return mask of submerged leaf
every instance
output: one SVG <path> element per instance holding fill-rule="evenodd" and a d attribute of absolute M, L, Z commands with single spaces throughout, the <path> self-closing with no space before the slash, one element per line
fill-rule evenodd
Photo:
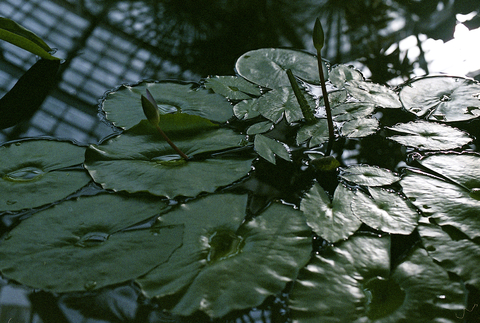
<path fill-rule="evenodd" d="M 389 137 L 388 138 L 406 146 L 428 150 L 448 150 L 462 147 L 472 141 L 468 134 L 462 131 L 452 127 L 435 123 L 423 121 L 417 121 L 404 124 L 398 124 L 392 127 L 387 128 L 403 134 Z"/>
<path fill-rule="evenodd" d="M 207 197 L 182 205 L 159 218 L 158 228 L 180 225 L 185 225 L 185 236 L 183 244 L 166 263 L 161 265 L 137 281 L 149 297 L 163 297 L 178 293 L 172 312 L 179 315 L 190 315 L 199 309 L 212 317 L 221 317 L 234 310 L 250 308 L 261 304 L 268 296 L 277 294 L 285 288 L 285 284 L 295 278 L 299 269 L 305 265 L 310 257 L 311 245 L 311 233 L 301 213 L 285 205 L 273 204 L 253 220 L 244 223 L 247 196 L 221 194 Z"/>
<path fill-rule="evenodd" d="M 343 171 L 339 176 L 343 178 L 358 185 L 369 186 L 379 186 L 390 185 L 400 180 L 400 176 L 393 173 L 390 170 L 373 166 L 367 165 L 353 165 L 343 169 Z"/>
<path fill-rule="evenodd" d="M 320 82 L 318 72 L 318 63 L 315 56 L 305 52 L 290 49 L 272 48 L 264 48 L 250 51 L 242 55 L 237 61 L 235 67 L 239 75 L 252 82 L 271 89 L 282 87 L 289 87 L 290 85 L 286 72 L 287 69 L 291 69 L 294 75 L 308 82 L 317 84 Z M 323 69 L 325 77 L 327 79 L 327 68 L 324 64 Z"/>
<path fill-rule="evenodd" d="M 480 170 L 478 166 L 480 163 L 480 156 L 472 154 L 458 155 L 460 154 L 440 154 L 430 156 L 421 160 L 421 164 L 435 172 L 450 178 L 453 182 L 429 175 L 423 172 L 415 172 L 411 171 L 402 179 L 400 183 L 405 194 L 417 208 L 421 210 L 424 215 L 433 217 L 439 225 L 451 225 L 464 233 L 472 239 L 480 236 L 480 201 L 476 195 L 471 193 L 477 188 L 480 188 Z"/>
<path fill-rule="evenodd" d="M 122 134 L 98 146 L 92 146 L 87 150 L 85 165 L 94 180 L 105 188 L 117 191 L 138 192 L 148 191 L 152 194 L 172 198 L 179 196 L 195 196 L 202 192 L 212 192 L 222 186 L 228 185 L 246 175 L 250 169 L 252 159 L 247 157 L 234 158 L 210 157 L 213 153 L 227 149 L 241 147 L 240 143 L 244 136 L 236 134 L 231 130 L 222 128 L 213 130 L 200 132 L 196 135 L 189 133 L 168 132 L 169 137 L 184 153 L 193 158 L 197 155 L 206 154 L 206 159 L 184 161 L 146 120 Z"/>
<path fill-rule="evenodd" d="M 61 170 L 64 168 L 81 164 L 84 160 L 85 148 L 77 146 L 72 143 L 53 140 L 26 140 L 6 144 L 0 147 L 0 211 L 10 211 L 41 206 L 62 199 L 78 190 L 90 181 L 88 174 L 82 169 Z"/>
<path fill-rule="evenodd" d="M 257 97 L 261 95 L 261 92 L 259 87 L 247 81 L 243 78 L 235 76 L 216 76 L 214 77 L 208 77 L 205 81 L 205 87 L 214 91 L 214 92 L 224 96 L 229 99 L 234 100 L 241 100 L 250 99 L 253 97 Z"/>
<path fill-rule="evenodd" d="M 120 231 L 159 213 L 166 206 L 156 198 L 130 198 L 109 194 L 102 194 L 67 201 L 40 212 L 22 222 L 7 235 L 0 245 L 0 270 L 4 276 L 28 286 L 58 292 L 85 291 L 128 281 L 146 273 L 154 267 L 166 261 L 175 249 L 181 246 L 183 233 L 182 225 L 163 228 L 157 232 L 153 232 L 148 229 L 138 230 Z"/>
<path fill-rule="evenodd" d="M 302 269 L 291 293 L 289 302 L 292 313 L 292 321 L 296 323 L 323 322 L 374 322 L 381 323 L 408 322 L 432 322 L 436 321 L 457 322 L 455 314 L 464 309 L 466 304 L 466 292 L 462 283 L 450 280 L 446 271 L 432 261 L 424 249 L 416 248 L 394 269 L 390 272 L 390 237 L 354 236 L 323 253 L 316 255 L 306 267 Z"/>
<path fill-rule="evenodd" d="M 276 156 L 288 161 L 292 161 L 291 160 L 290 152 L 287 145 L 285 144 L 273 139 L 272 139 L 260 134 L 255 136 L 254 145 L 255 151 L 262 157 L 271 163 L 276 165 Z"/>
<path fill-rule="evenodd" d="M 352 205 L 352 212 L 364 223 L 375 229 L 394 234 L 402 234 L 406 235 L 411 234 L 416 227 L 419 216 L 417 210 L 413 207 L 402 197 L 397 193 L 390 192 L 384 189 L 371 187 L 367 189 L 371 198 L 365 194 L 358 191 L 353 198 Z"/>
<path fill-rule="evenodd" d="M 353 213 L 351 207 L 351 202 L 356 194 L 342 185 L 337 185 L 332 202 L 330 198 L 319 184 L 315 183 L 314 185 L 301 201 L 300 208 L 305 215 L 308 224 L 313 230 L 317 234 L 329 242 L 335 242 L 349 237 L 360 227 L 361 222 Z"/>
<path fill-rule="evenodd" d="M 145 117 L 142 111 L 140 96 L 148 89 L 157 102 L 160 114 L 175 112 L 180 112 L 199 116 L 221 124 L 233 116 L 231 104 L 222 96 L 211 92 L 205 89 L 195 89 L 193 84 L 174 82 L 143 82 L 132 86 L 124 85 L 114 91 L 108 93 L 102 103 L 102 108 L 105 113 L 108 120 L 112 122 L 115 126 L 126 129 L 130 128 L 139 123 Z"/>
<path fill-rule="evenodd" d="M 433 121 L 452 122 L 469 120 L 480 116 L 480 84 L 473 80 L 464 78 L 447 76 L 433 76 L 414 80 L 410 82 L 402 88 L 399 94 L 401 101 L 406 109 L 417 116 Z"/>

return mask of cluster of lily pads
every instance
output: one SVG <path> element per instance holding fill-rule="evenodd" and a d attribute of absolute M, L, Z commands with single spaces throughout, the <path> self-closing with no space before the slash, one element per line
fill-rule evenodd
<path fill-rule="evenodd" d="M 235 311 L 260 306 L 266 299 L 290 288 L 287 302 L 292 322 L 398 322 L 405 320 L 455 322 L 468 304 L 467 285 L 480 290 L 480 156 L 475 150 L 473 136 L 457 128 L 480 117 L 480 84 L 466 78 L 445 76 L 415 78 L 396 90 L 366 81 L 360 72 L 349 66 L 339 65 L 324 69 L 336 138 L 354 140 L 380 134 L 405 148 L 410 165 L 402 174 L 374 165 L 340 163 L 342 156 L 325 154 L 329 134 L 316 56 L 297 50 L 267 48 L 247 52 L 236 61 L 236 76 L 211 76 L 199 83 L 163 81 L 121 86 L 105 95 L 101 107 L 104 118 L 121 131 L 97 144 L 87 146 L 61 140 L 40 138 L 4 143 L 0 148 L 0 213 L 12 221 L 0 244 L 0 271 L 3 277 L 30 287 L 60 293 L 100 290 L 108 286 L 134 280 L 144 294 L 175 315 L 188 316 L 200 311 L 216 319 Z M 304 177 L 293 202 L 255 175 L 259 168 L 270 169 L 270 178 L 293 176 L 279 172 L 279 164 L 288 165 Z M 141 97 L 148 91 L 155 98 L 160 116 L 159 128 L 188 156 L 185 160 L 167 143 L 143 114 Z M 398 110 L 410 115 L 412 121 L 385 126 L 381 124 L 381 111 Z M 399 256 L 393 254 L 401 237 L 417 237 Z M 263 206 L 254 210 L 249 205 L 254 196 L 267 196 Z M 314 120 L 307 120 L 298 95 L 313 112 Z M 302 93 L 296 93 L 286 71 L 290 69 Z M 312 240 L 323 240 L 321 248 L 312 248 Z"/>

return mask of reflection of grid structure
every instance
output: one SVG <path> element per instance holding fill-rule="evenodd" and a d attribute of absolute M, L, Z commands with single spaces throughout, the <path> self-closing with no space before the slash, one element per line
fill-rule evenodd
<path fill-rule="evenodd" d="M 65 58 L 73 52 L 78 51 L 78 55 L 67 65 L 58 88 L 46 100 L 40 109 L 31 120 L 28 129 L 20 132 L 22 136 L 52 135 L 57 137 L 74 139 L 83 142 L 95 142 L 110 132 L 110 128 L 98 121 L 96 104 L 105 92 L 123 83 L 133 83 L 145 78 L 163 78 L 179 73 L 179 69 L 174 68 L 154 54 L 155 48 L 144 48 L 144 44 L 102 22 L 92 26 L 93 16 L 84 18 L 74 13 L 76 7 L 65 1 L 25 0 L 1 0 L 0 5 L 0 16 L 15 20 L 44 39 L 50 47 L 57 49 L 56 57 Z M 0 42 L 0 95 L 6 93 L 16 81 L 35 61 L 34 55 L 5 42 Z M 0 143 L 9 139 L 8 135 L 19 129 L 0 131 Z"/>

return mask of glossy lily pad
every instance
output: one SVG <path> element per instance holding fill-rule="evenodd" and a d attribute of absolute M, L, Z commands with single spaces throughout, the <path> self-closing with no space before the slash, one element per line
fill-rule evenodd
<path fill-rule="evenodd" d="M 106 118 L 116 126 L 125 129 L 131 128 L 145 118 L 141 104 L 141 95 L 145 95 L 147 89 L 149 90 L 156 101 L 161 114 L 176 112 L 180 112 L 199 116 L 221 124 L 233 116 L 232 107 L 228 101 L 222 96 L 205 89 L 195 88 L 195 84 L 190 83 L 168 82 L 143 82 L 133 86 L 124 85 L 117 89 L 107 94 L 102 103 L 102 108 L 106 115 Z"/>
<path fill-rule="evenodd" d="M 362 222 L 353 214 L 351 207 L 351 202 L 356 194 L 341 184 L 337 186 L 332 201 L 322 187 L 317 182 L 314 185 L 301 201 L 300 210 L 304 213 L 307 220 L 307 224 L 312 228 L 314 232 L 329 242 L 335 242 L 349 237 L 359 228 Z"/>
<path fill-rule="evenodd" d="M 360 119 L 355 119 L 347 122 L 341 127 L 341 131 L 342 135 L 348 138 L 360 138 L 368 136 L 375 133 L 379 127 L 379 121 L 374 118 L 362 118 Z"/>
<path fill-rule="evenodd" d="M 271 121 L 265 121 L 263 122 L 259 122 L 254 124 L 247 129 L 247 135 L 252 135 L 264 133 L 269 131 L 273 129 L 274 125 Z"/>
<path fill-rule="evenodd" d="M 82 164 L 86 148 L 77 146 L 72 143 L 53 140 L 26 140 L 6 144 L 0 147 L 0 211 L 12 211 L 41 206 L 60 200 L 84 186 L 91 180 L 87 173 L 81 168 L 76 169 L 62 170 L 63 168 Z"/>
<path fill-rule="evenodd" d="M 366 165 L 353 165 L 343 169 L 343 171 L 339 176 L 343 178 L 358 185 L 369 186 L 375 187 L 376 186 L 381 186 L 390 185 L 400 180 L 400 176 L 390 171 L 390 170 L 374 166 Z"/>
<path fill-rule="evenodd" d="M 364 81 L 364 78 L 361 72 L 354 68 L 355 67 L 340 64 L 333 67 L 329 75 L 329 80 L 338 88 L 343 88 L 346 82 L 349 82 L 353 80 L 358 81 Z"/>
<path fill-rule="evenodd" d="M 455 314 L 464 309 L 466 304 L 466 292 L 462 283 L 450 280 L 447 272 L 431 260 L 424 249 L 416 248 L 394 269 L 390 271 L 390 239 L 387 235 L 381 238 L 369 236 L 354 236 L 323 253 L 316 255 L 308 265 L 301 271 L 292 291 L 289 301 L 293 323 L 323 322 L 374 322 L 383 323 L 392 322 L 456 322 Z"/>
<path fill-rule="evenodd" d="M 101 145 L 94 145 L 87 149 L 85 165 L 94 180 L 105 188 L 117 191 L 138 192 L 148 192 L 155 195 L 171 198 L 178 196 L 195 196 L 202 192 L 212 192 L 222 186 L 228 185 L 244 176 L 250 171 L 252 158 L 244 157 L 235 158 L 231 157 L 212 157 L 184 161 L 146 120 L 117 137 L 111 139 Z M 241 142 L 244 136 L 235 133 L 229 129 L 220 128 L 213 130 L 200 132 L 195 135 L 190 134 L 185 137 L 184 132 L 167 132 L 170 138 L 187 156 L 192 157 L 202 154 L 209 155 L 222 150 L 241 147 Z"/>
<path fill-rule="evenodd" d="M 276 294 L 285 288 L 285 284 L 295 278 L 300 268 L 309 261 L 311 249 L 311 232 L 300 212 L 285 205 L 273 204 L 253 220 L 243 223 L 247 200 L 246 196 L 222 194 L 207 197 L 182 205 L 159 218 L 158 229 L 179 225 L 185 225 L 185 234 L 183 244 L 167 261 L 137 281 L 148 297 L 163 297 L 178 293 L 175 304 L 171 310 L 174 314 L 189 315 L 198 310 L 203 311 L 211 317 L 221 317 L 234 310 L 244 309 L 260 305 L 268 296 Z"/>
<path fill-rule="evenodd" d="M 355 98 L 363 102 L 369 102 L 373 103 L 377 106 L 380 106 L 384 108 L 401 108 L 402 105 L 396 92 L 385 86 L 374 83 L 361 81 L 352 80 L 345 84 L 347 92 Z"/>
<path fill-rule="evenodd" d="M 291 87 L 286 72 L 287 69 L 291 69 L 294 75 L 310 83 L 319 83 L 318 66 L 317 60 L 314 55 L 304 52 L 290 49 L 272 48 L 262 48 L 264 49 L 252 50 L 242 55 L 237 61 L 235 67 L 239 75 L 252 82 L 271 89 L 283 87 Z M 324 64 L 323 69 L 326 80 L 328 78 L 327 69 Z"/>
<path fill-rule="evenodd" d="M 424 245 L 430 256 L 438 262 L 447 270 L 455 273 L 463 279 L 467 283 L 480 289 L 480 245 L 468 239 L 452 239 L 447 232 L 443 231 L 442 228 L 431 224 L 421 224 L 418 229 Z"/>
<path fill-rule="evenodd" d="M 476 193 L 480 187 L 480 173 L 478 165 L 480 164 L 480 156 L 473 154 L 450 154 L 440 154 L 427 157 L 419 162 L 436 173 L 442 174 L 452 180 L 442 179 L 436 176 L 431 176 L 426 172 L 410 171 L 400 182 L 404 192 L 416 207 L 421 210 L 424 215 L 433 217 L 440 225 L 451 225 L 464 233 L 472 239 L 480 236 L 480 200 Z"/>
<path fill-rule="evenodd" d="M 452 122 L 469 120 L 480 116 L 480 84 L 473 80 L 459 77 L 443 76 L 434 76 L 417 79 L 410 82 L 401 89 L 399 95 L 404 107 L 410 112 L 420 117 L 433 121 Z"/>
<path fill-rule="evenodd" d="M 399 124 L 387 128 L 402 134 L 389 137 L 389 139 L 393 140 L 403 145 L 426 150 L 448 150 L 462 147 L 472 141 L 468 134 L 455 128 L 449 126 L 431 122 L 421 121 L 416 121 L 414 122 Z"/>
<path fill-rule="evenodd" d="M 336 106 L 332 108 L 332 115 L 335 121 L 339 122 L 344 121 L 349 121 L 355 119 L 362 118 L 372 114 L 375 109 L 375 104 L 368 102 L 349 102 L 347 103 L 343 103 Z"/>
<path fill-rule="evenodd" d="M 287 145 L 274 139 L 265 136 L 260 134 L 255 136 L 254 145 L 255 150 L 260 156 L 268 161 L 273 164 L 276 164 L 276 156 L 288 161 L 291 161 L 290 151 Z"/>
<path fill-rule="evenodd" d="M 314 147 L 319 145 L 325 142 L 329 139 L 329 135 L 328 124 L 326 119 L 319 119 L 315 124 L 309 125 L 305 125 L 300 128 L 297 133 L 296 141 L 298 145 L 308 140 L 309 147 Z"/>
<path fill-rule="evenodd" d="M 243 78 L 235 76 L 217 76 L 213 77 L 208 77 L 205 81 L 205 88 L 210 89 L 215 92 L 229 99 L 236 100 L 241 100 L 250 99 L 253 97 L 257 97 L 261 95 L 261 92 L 259 87 L 247 81 Z"/>
<path fill-rule="evenodd" d="M 159 214 L 165 205 L 156 198 L 124 197 L 111 194 L 101 194 L 66 201 L 42 211 L 23 221 L 7 235 L 0 244 L 0 270 L 4 276 L 31 287 L 60 292 L 82 291 L 94 289 L 131 280 L 147 272 L 167 260 L 174 250 L 181 246 L 183 237 L 183 229 L 181 225 L 164 228 L 155 233 L 148 229 L 124 231 L 121 230 Z"/>
<path fill-rule="evenodd" d="M 359 191 L 353 198 L 351 206 L 354 214 L 364 223 L 375 229 L 390 233 L 409 235 L 417 226 L 419 215 L 416 209 L 412 205 L 408 203 L 406 199 L 395 192 L 391 192 L 381 188 L 369 187 L 367 190 L 370 196 L 368 196 L 364 193 Z"/>

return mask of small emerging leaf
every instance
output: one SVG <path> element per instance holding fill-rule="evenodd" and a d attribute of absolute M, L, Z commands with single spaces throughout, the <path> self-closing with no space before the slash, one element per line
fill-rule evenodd
<path fill-rule="evenodd" d="M 317 18 L 314 26 L 313 35 L 313 39 L 314 47 L 318 50 L 316 51 L 321 51 L 324 45 L 324 32 L 320 21 L 319 18 Z"/>

